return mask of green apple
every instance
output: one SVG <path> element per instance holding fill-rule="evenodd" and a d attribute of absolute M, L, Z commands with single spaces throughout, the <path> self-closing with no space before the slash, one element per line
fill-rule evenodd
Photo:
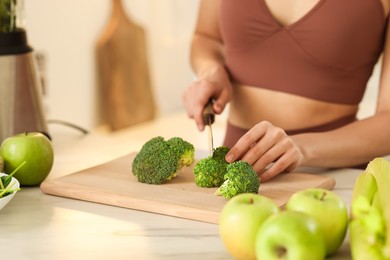
<path fill-rule="evenodd" d="M 220 236 L 228 252 L 236 259 L 256 259 L 255 252 L 255 242 L 257 231 L 264 221 L 271 215 L 279 212 L 279 208 L 273 200 L 262 195 L 250 193 L 242 193 L 229 200 L 225 205 L 220 214 L 219 227 Z"/>
<path fill-rule="evenodd" d="M 325 242 L 318 223 L 314 218 L 304 213 L 286 210 L 278 213 L 268 218 L 258 230 L 255 245 L 256 255 L 257 259 L 275 260 L 280 259 L 303 260 L 311 260 L 324 259 L 326 253 Z"/>
<path fill-rule="evenodd" d="M 19 181 L 22 186 L 34 186 L 38 185 L 47 177 L 51 170 L 53 165 L 54 157 L 53 147 L 51 142 L 44 134 L 36 132 L 27 132 L 22 134 L 18 134 L 7 138 L 1 143 L 0 150 L 0 155 L 4 161 L 4 170 L 6 174 L 9 174 L 26 160 L 26 164 L 15 173 L 13 177 L 14 177 Z"/>
<path fill-rule="evenodd" d="M 320 188 L 310 188 L 308 189 L 302 190 L 295 193 L 291 196 L 285 207 L 289 210 L 304 212 L 312 216 L 317 220 L 324 235 L 327 251 L 327 255 L 330 255 L 337 251 L 344 240 L 348 225 L 348 214 L 347 207 L 340 197 L 335 192 Z"/>

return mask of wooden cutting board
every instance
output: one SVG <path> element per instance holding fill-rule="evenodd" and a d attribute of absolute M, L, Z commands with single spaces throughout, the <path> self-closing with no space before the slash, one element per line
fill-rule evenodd
<path fill-rule="evenodd" d="M 108 124 L 112 130 L 118 130 L 122 128 L 134 125 L 155 118 L 156 109 L 147 52 L 147 43 L 145 30 L 125 13 L 121 0 L 112 0 L 112 15 L 106 27 L 98 39 L 96 45 L 97 79 L 99 89 L 101 114 L 104 115 L 104 123 Z"/>
<path fill-rule="evenodd" d="M 222 197 L 213 195 L 217 188 L 202 188 L 195 185 L 194 180 L 193 167 L 184 168 L 174 179 L 164 184 L 158 185 L 139 183 L 131 171 L 131 165 L 136 153 L 128 155 L 103 164 L 52 180 L 45 180 L 41 185 L 41 190 L 47 194 L 82 200 L 150 212 L 217 224 L 220 212 L 227 201 Z M 322 187 L 328 189 L 333 189 L 336 181 L 331 177 L 301 173 L 290 173 L 281 175 L 266 183 L 260 185 L 259 194 L 272 198 L 279 206 L 283 206 L 294 192 L 303 189 L 313 187 Z"/>

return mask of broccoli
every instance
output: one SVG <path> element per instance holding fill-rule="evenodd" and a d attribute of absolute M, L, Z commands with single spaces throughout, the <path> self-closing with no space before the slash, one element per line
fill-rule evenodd
<path fill-rule="evenodd" d="M 227 165 L 227 170 L 225 176 L 224 175 L 225 180 L 224 182 L 215 193 L 216 195 L 220 195 L 227 199 L 229 199 L 241 193 L 258 193 L 260 185 L 260 181 L 258 176 L 256 172 L 255 172 L 250 164 L 244 161 L 237 161 Z"/>
<path fill-rule="evenodd" d="M 193 170 L 195 177 L 195 182 L 197 186 L 204 187 L 219 187 L 224 181 L 224 176 L 226 172 L 226 166 L 229 164 L 224 160 L 225 156 L 230 148 L 223 146 L 217 148 L 213 151 L 213 155 L 202 159 L 198 161 Z"/>
<path fill-rule="evenodd" d="M 230 149 L 228 147 L 224 146 L 221 146 L 219 147 L 215 149 L 214 149 L 212 157 L 215 160 L 220 160 L 226 163 L 225 158 L 226 154 L 228 153 Z"/>
<path fill-rule="evenodd" d="M 161 184 L 175 177 L 178 171 L 182 169 L 185 166 L 190 166 L 194 161 L 194 157 L 195 150 L 193 145 L 179 137 L 174 137 L 165 141 L 163 137 L 158 136 L 151 139 L 144 144 L 139 152 L 134 159 L 132 165 L 132 172 L 137 178 L 139 182 L 151 184 Z"/>

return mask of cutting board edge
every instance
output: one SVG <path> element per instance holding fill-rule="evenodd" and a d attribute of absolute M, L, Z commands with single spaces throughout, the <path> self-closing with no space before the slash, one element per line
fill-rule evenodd
<path fill-rule="evenodd" d="M 129 197 L 114 193 L 110 193 L 110 199 L 103 199 L 107 197 L 107 193 L 100 192 L 89 188 L 86 186 L 74 184 L 66 184 L 52 180 L 41 182 L 40 188 L 43 193 L 47 195 L 62 197 L 105 205 L 119 207 L 134 210 L 141 211 L 168 216 L 181 218 L 214 224 L 218 224 L 220 213 L 218 212 L 211 212 L 207 210 L 198 209 L 191 207 L 187 207 L 174 204 L 170 204 L 166 207 L 169 204 L 155 201 L 145 200 L 138 198 L 131 198 L 129 201 Z M 62 192 L 57 189 L 53 189 L 53 187 L 59 187 L 59 186 L 63 187 Z M 91 194 L 99 195 L 96 200 Z M 160 210 L 166 208 L 171 210 Z M 84 192 L 79 192 L 80 188 Z M 145 205 L 149 205 L 146 208 Z M 142 205 L 144 206 L 137 206 Z"/>
<path fill-rule="evenodd" d="M 327 181 L 317 186 L 319 188 L 324 188 L 329 190 L 333 190 L 334 189 L 336 185 L 336 181 L 333 177 L 323 176 L 323 177 L 327 179 Z"/>

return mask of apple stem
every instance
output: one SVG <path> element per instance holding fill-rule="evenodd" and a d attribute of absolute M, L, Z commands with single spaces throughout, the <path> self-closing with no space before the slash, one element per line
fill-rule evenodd
<path fill-rule="evenodd" d="M 287 251 L 285 247 L 280 246 L 276 248 L 276 252 L 278 259 L 281 259 L 285 257 L 287 253 Z"/>
<path fill-rule="evenodd" d="M 324 200 L 325 196 L 326 196 L 326 192 L 323 192 L 321 197 L 320 198 L 321 201 Z"/>

